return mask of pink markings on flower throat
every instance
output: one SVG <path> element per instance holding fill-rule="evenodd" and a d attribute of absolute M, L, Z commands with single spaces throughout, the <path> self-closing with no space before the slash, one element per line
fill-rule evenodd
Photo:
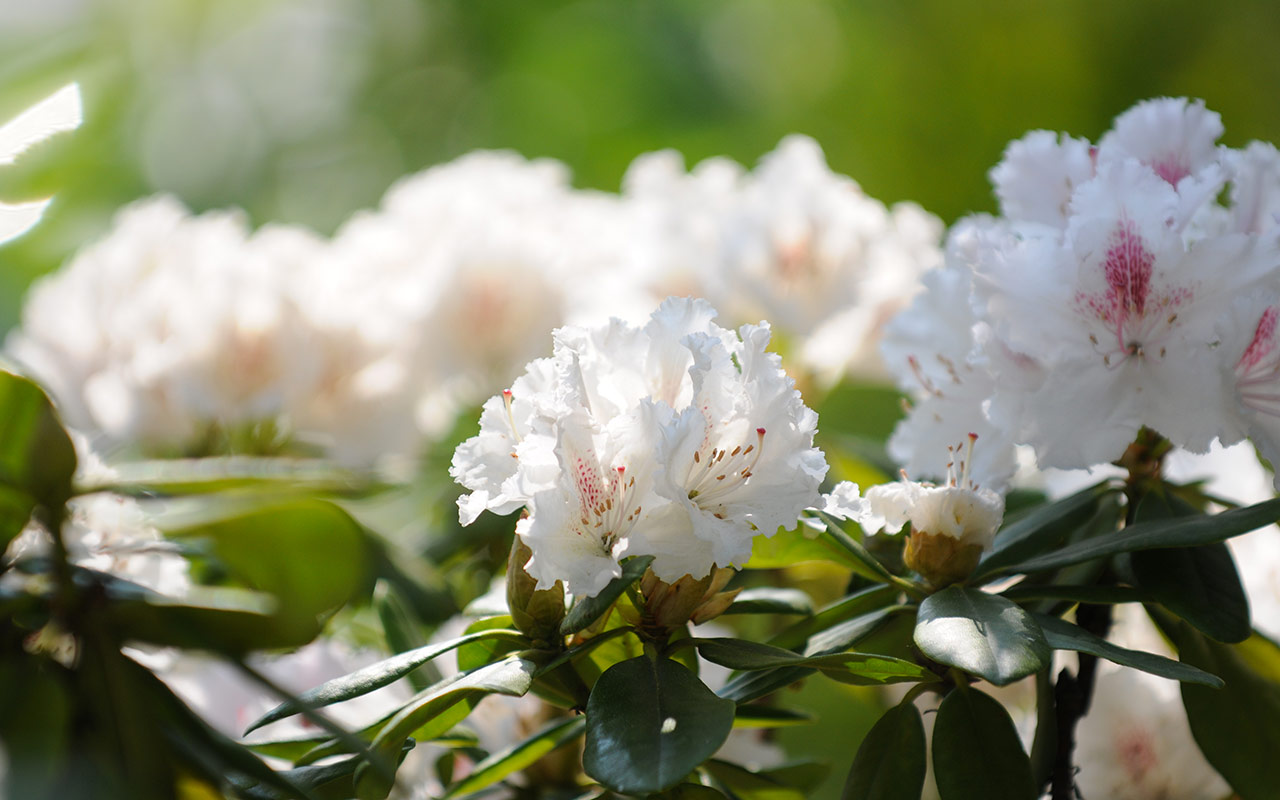
<path fill-rule="evenodd" d="M 1263 311 L 1256 325 L 1252 339 L 1235 366 L 1236 384 L 1242 403 L 1255 410 L 1280 417 L 1280 343 L 1277 339 L 1277 327 L 1280 322 L 1280 308 L 1273 305 Z"/>
<path fill-rule="evenodd" d="M 1149 350 L 1177 323 L 1177 309 L 1193 299 L 1192 289 L 1185 287 L 1170 287 L 1158 289 L 1153 281 L 1155 256 L 1130 219 L 1122 216 L 1108 240 L 1105 255 L 1101 265 L 1107 289 L 1103 292 L 1078 292 L 1075 297 L 1076 306 L 1083 314 L 1102 323 L 1115 341 L 1115 348 L 1104 353 L 1104 362 L 1111 367 L 1113 357 L 1164 355 L 1163 348 L 1155 354 Z M 1089 337 L 1095 346 L 1101 344 L 1095 334 Z"/>
<path fill-rule="evenodd" d="M 1153 160 L 1149 165 L 1160 177 L 1175 187 L 1182 179 L 1191 173 L 1184 157 L 1178 153 L 1171 153 L 1161 158 Z"/>

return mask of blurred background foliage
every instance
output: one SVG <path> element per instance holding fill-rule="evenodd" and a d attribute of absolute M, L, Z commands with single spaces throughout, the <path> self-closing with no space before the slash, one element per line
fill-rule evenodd
<path fill-rule="evenodd" d="M 1208 4 L 1191 0 L 1064 0 L 1057 2 L 914 0 L 893 3 L 820 0 L 577 0 L 0 0 L 0 119 L 6 119 L 69 80 L 81 82 L 87 114 L 83 130 L 43 146 L 0 176 L 0 200 L 14 200 L 60 192 L 43 225 L 0 250 L 0 331 L 15 324 L 24 286 L 103 230 L 119 205 L 159 190 L 176 194 L 196 211 L 231 205 L 244 207 L 256 223 L 289 220 L 331 232 L 352 210 L 373 205 L 395 178 L 477 148 L 501 147 L 566 161 L 580 185 L 615 190 L 630 160 L 641 152 L 674 146 L 691 161 L 723 153 L 750 165 L 788 132 L 805 132 L 820 140 L 834 169 L 853 176 L 883 201 L 914 199 L 949 222 L 964 213 L 994 208 L 985 175 L 1008 141 L 1037 126 L 1094 137 L 1137 99 L 1162 95 L 1200 96 L 1227 121 L 1227 144 L 1280 139 L 1280 105 L 1271 100 L 1280 81 L 1280 14 L 1268 0 Z"/>
<path fill-rule="evenodd" d="M 1280 14 L 1269 0 L 1209 4 L 1192 0 L 1062 0 L 1058 2 L 923 0 L 843 2 L 828 0 L 0 0 L 0 120 L 5 120 L 70 80 L 81 82 L 86 118 L 80 132 L 55 137 L 0 174 L 0 202 L 58 195 L 41 225 L 0 249 L 0 333 L 16 324 L 25 287 L 106 228 L 116 208 L 152 192 L 173 192 L 196 211 L 239 205 L 256 224 L 287 220 L 331 232 L 354 210 L 373 206 L 396 178 L 478 148 L 505 148 L 566 161 L 580 186 L 616 190 L 631 159 L 645 151 L 676 147 L 690 163 L 719 154 L 751 165 L 789 132 L 805 132 L 821 142 L 834 169 L 855 177 L 870 194 L 887 202 L 912 199 L 949 222 L 967 212 L 995 210 L 986 175 L 1009 140 L 1037 127 L 1097 138 L 1116 115 L 1141 98 L 1164 95 L 1201 97 L 1227 121 L 1226 145 L 1280 138 Z M 815 726 L 778 732 L 793 757 L 826 757 L 836 766 L 818 797 L 836 797 L 860 737 L 876 717 L 878 700 L 861 690 L 812 681 L 792 700 L 825 714 Z M 510 528 L 497 520 L 495 541 Z"/>

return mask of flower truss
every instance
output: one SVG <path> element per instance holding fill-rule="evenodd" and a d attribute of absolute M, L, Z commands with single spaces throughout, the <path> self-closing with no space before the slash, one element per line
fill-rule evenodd
<path fill-rule="evenodd" d="M 771 333 L 767 324 L 743 326 L 739 336 L 713 323 L 715 312 L 706 301 L 672 298 L 663 303 L 642 329 L 617 320 L 596 328 L 562 328 L 556 332 L 554 356 L 533 362 L 510 390 L 486 402 L 479 435 L 458 447 L 451 472 L 472 493 L 459 499 L 462 522 L 469 523 L 484 509 L 506 514 L 523 506 L 529 512 L 516 529 L 533 552 L 527 568 L 542 589 L 563 581 L 567 592 L 591 596 L 621 574 L 619 559 L 632 555 L 654 555 L 652 570 L 663 581 L 707 576 L 715 566 L 742 565 L 750 557 L 753 538 L 792 526 L 804 509 L 814 504 L 827 467 L 823 454 L 812 446 L 817 418 L 803 403 L 777 357 L 766 350 Z"/>
<path fill-rule="evenodd" d="M 1159 431 L 1175 445 L 1203 453 L 1215 438 L 1228 445 L 1250 435 L 1266 455 L 1277 455 L 1279 356 L 1276 336 L 1280 259 L 1276 210 L 1280 158 L 1272 146 L 1256 143 L 1241 151 L 1215 145 L 1223 129 L 1218 116 L 1196 101 L 1162 99 L 1143 102 L 1121 116 L 1098 144 L 1038 130 L 1011 144 L 992 174 L 1002 215 L 966 219 L 951 232 L 946 265 L 926 278 L 926 292 L 890 325 L 883 353 L 903 386 L 919 398 L 914 411 L 895 437 L 895 454 L 917 467 L 927 466 L 921 453 L 930 441 L 956 439 L 975 429 L 1002 455 L 980 477 L 999 486 L 1012 473 L 1011 444 L 1030 444 L 1041 467 L 1087 467 L 1116 460 L 1143 426 Z"/>

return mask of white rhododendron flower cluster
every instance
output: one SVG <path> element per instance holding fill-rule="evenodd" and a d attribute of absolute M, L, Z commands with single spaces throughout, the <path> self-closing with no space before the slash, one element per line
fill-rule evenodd
<path fill-rule="evenodd" d="M 1276 324 L 1280 283 L 1280 227 L 1277 223 L 1280 157 L 1273 146 L 1255 143 L 1241 152 L 1215 144 L 1223 130 L 1218 115 L 1184 98 L 1143 102 L 1120 116 L 1098 144 L 1038 130 L 1011 144 L 991 175 L 1003 214 L 962 220 L 950 233 L 945 266 L 925 277 L 926 292 L 890 324 L 883 351 L 890 368 L 918 402 L 891 442 L 891 452 L 917 473 L 939 474 L 934 444 L 978 431 L 990 456 L 975 472 L 987 485 L 1002 485 L 1013 472 L 1012 444 L 1030 444 L 1041 467 L 1081 468 L 1115 460 L 1144 425 L 1182 447 L 1202 453 L 1215 438 L 1229 445 L 1249 435 L 1270 458 L 1280 454 L 1280 410 L 1275 401 L 1280 381 L 1280 347 Z"/>
<path fill-rule="evenodd" d="M 549 354 L 547 332 L 567 324 L 597 324 L 614 316 L 639 322 L 666 293 L 713 297 L 732 310 L 734 324 L 781 318 L 784 338 L 813 371 L 837 378 L 848 364 L 871 373 L 868 355 L 887 316 L 906 302 L 921 271 L 938 261 L 939 222 L 913 205 L 886 208 L 828 169 L 815 142 L 791 136 L 751 174 L 729 161 L 702 166 L 691 176 L 672 166 L 667 153 L 638 158 L 622 195 L 573 189 L 564 164 L 499 152 L 476 152 L 404 179 L 389 189 L 377 210 L 357 213 L 329 239 L 293 227 L 271 226 L 253 233 L 239 212 L 190 213 L 168 196 L 144 200 L 120 212 L 111 231 L 34 289 L 7 350 L 53 393 L 66 419 L 106 446 L 127 446 L 149 455 L 206 454 L 227 451 L 317 453 L 364 465 L 383 455 L 413 456 L 423 442 L 446 434 L 460 413 L 511 382 L 529 360 Z"/>
<path fill-rule="evenodd" d="M 743 326 L 737 335 L 713 323 L 715 310 L 704 300 L 669 298 L 642 328 L 617 320 L 598 327 L 567 327 L 556 331 L 553 357 L 534 361 L 511 389 L 485 403 L 480 433 L 457 448 L 451 472 L 472 493 L 459 499 L 461 521 L 469 524 L 484 509 L 507 514 L 524 506 L 529 513 L 516 527 L 533 554 L 526 568 L 543 589 L 561 581 L 572 594 L 594 595 L 621 572 L 619 560 L 630 555 L 653 555 L 652 571 L 663 581 L 705 576 L 716 566 L 743 565 L 751 555 L 753 538 L 795 524 L 802 511 L 815 503 L 827 466 L 824 455 L 812 445 L 818 416 L 806 407 L 776 355 L 766 351 L 771 332 L 767 323 Z"/>
<path fill-rule="evenodd" d="M 830 383 L 850 369 L 865 373 L 882 371 L 874 349 L 884 322 L 908 300 L 922 272 L 940 263 L 941 222 L 912 202 L 889 207 L 863 193 L 856 181 L 831 171 L 818 144 L 807 136 L 789 135 L 750 172 L 725 157 L 706 160 L 686 173 L 681 156 L 674 150 L 648 154 L 635 159 L 624 180 L 624 197 L 641 228 L 635 260 L 652 288 L 661 294 L 691 294 L 707 298 L 735 325 L 767 319 L 787 334 L 797 364 Z"/>

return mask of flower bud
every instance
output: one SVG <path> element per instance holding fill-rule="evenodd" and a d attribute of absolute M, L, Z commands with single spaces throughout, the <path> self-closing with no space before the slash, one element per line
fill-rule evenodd
<path fill-rule="evenodd" d="M 550 590 L 536 590 L 537 581 L 524 569 L 533 553 L 520 537 L 515 535 L 508 560 L 507 577 L 507 601 L 515 627 L 535 642 L 549 645 L 558 638 L 560 624 L 566 614 L 564 585 L 558 580 Z"/>
<path fill-rule="evenodd" d="M 707 576 L 696 580 L 687 574 L 671 584 L 658 579 L 652 571 L 647 571 L 641 582 L 641 593 L 644 599 L 642 626 L 657 632 L 669 632 L 682 627 L 689 621 L 699 624 L 718 616 L 726 610 L 740 590 L 721 591 L 736 571 L 732 568 L 718 568 Z"/>

